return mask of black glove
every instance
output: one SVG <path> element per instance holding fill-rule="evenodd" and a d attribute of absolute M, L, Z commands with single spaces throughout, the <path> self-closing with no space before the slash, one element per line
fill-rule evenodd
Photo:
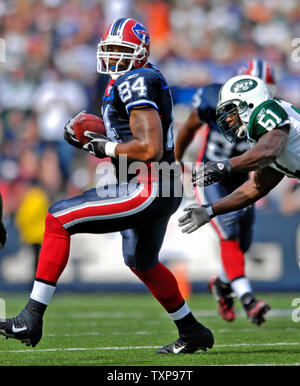
<path fill-rule="evenodd" d="M 105 149 L 106 149 L 107 142 L 112 144 L 112 142 L 108 140 L 108 138 L 103 135 L 96 133 L 88 131 L 85 131 L 84 134 L 87 137 L 92 139 L 88 143 L 83 146 L 83 149 L 90 152 L 92 154 L 98 158 L 103 158 L 111 156 L 107 154 Z"/>
<path fill-rule="evenodd" d="M 64 139 L 71 145 L 79 149 L 82 149 L 83 147 L 83 146 L 80 141 L 75 138 L 75 133 L 72 127 L 76 119 L 81 115 L 85 114 L 86 112 L 87 111 L 83 110 L 73 118 L 70 120 L 68 122 L 64 128 Z"/>
<path fill-rule="evenodd" d="M 6 242 L 7 237 L 7 233 L 5 228 L 1 220 L 0 225 L 0 248 L 1 250 L 4 246 Z"/>
<path fill-rule="evenodd" d="M 211 205 L 201 205 L 197 203 L 190 205 L 183 210 L 188 213 L 179 218 L 179 226 L 181 227 L 187 225 L 186 227 L 182 229 L 182 232 L 190 234 L 202 226 L 208 223 L 210 219 L 214 217 Z"/>
<path fill-rule="evenodd" d="M 229 160 L 223 161 L 209 161 L 201 164 L 199 168 L 195 169 L 192 174 L 192 183 L 195 188 L 196 185 L 201 187 L 216 183 L 231 175 L 232 166 Z"/>

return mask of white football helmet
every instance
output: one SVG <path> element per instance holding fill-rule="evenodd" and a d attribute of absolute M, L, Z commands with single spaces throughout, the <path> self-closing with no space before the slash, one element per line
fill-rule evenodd
<path fill-rule="evenodd" d="M 263 102 L 271 98 L 268 87 L 264 81 L 257 77 L 249 75 L 238 75 L 228 80 L 222 87 L 219 94 L 219 99 L 216 112 L 217 116 L 217 123 L 224 136 L 232 143 L 237 137 L 242 138 L 246 136 L 250 116 L 256 107 Z M 235 118 L 234 122 L 228 122 L 227 118 L 231 117 L 234 116 Z"/>

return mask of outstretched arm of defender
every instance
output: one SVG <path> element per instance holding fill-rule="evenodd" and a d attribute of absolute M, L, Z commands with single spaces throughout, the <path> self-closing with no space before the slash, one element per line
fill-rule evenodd
<path fill-rule="evenodd" d="M 179 226 L 185 228 L 181 229 L 183 233 L 191 233 L 209 222 L 213 217 L 238 210 L 247 207 L 266 195 L 281 181 L 285 174 L 283 174 L 270 167 L 266 167 L 255 172 L 253 178 L 249 180 L 242 185 L 229 195 L 209 205 L 200 205 L 196 203 L 184 209 L 185 213 L 183 216 L 179 218 Z"/>
<path fill-rule="evenodd" d="M 263 135 L 255 146 L 240 156 L 231 158 L 230 161 L 232 168 L 232 173 L 237 173 L 251 171 L 263 168 L 269 165 L 274 162 L 276 158 L 283 154 L 286 149 L 288 142 L 289 125 L 286 125 L 279 128 L 273 130 Z"/>
<path fill-rule="evenodd" d="M 221 161 L 210 161 L 204 164 L 202 170 L 195 170 L 194 174 L 193 183 L 194 185 L 205 186 L 218 182 L 233 174 L 258 170 L 270 165 L 281 155 L 283 154 L 287 147 L 289 138 L 288 134 L 290 129 L 289 125 L 285 125 L 271 131 L 263 135 L 255 146 L 240 156 L 234 157 L 229 160 Z"/>
<path fill-rule="evenodd" d="M 258 200 L 266 195 L 283 179 L 284 175 L 276 170 L 270 167 L 265 167 L 265 168 L 257 170 L 254 174 L 252 178 L 247 181 L 229 195 L 217 201 L 212 204 L 213 214 L 215 216 L 222 214 L 227 213 L 244 208 L 254 203 Z"/>

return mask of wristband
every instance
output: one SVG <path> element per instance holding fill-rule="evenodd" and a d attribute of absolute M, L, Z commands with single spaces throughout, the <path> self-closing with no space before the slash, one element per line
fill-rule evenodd
<path fill-rule="evenodd" d="M 210 218 L 210 219 L 214 217 L 214 215 L 212 205 L 204 205 L 204 207 L 205 207 Z"/>
<path fill-rule="evenodd" d="M 118 156 L 115 153 L 115 149 L 118 143 L 111 142 L 107 142 L 105 145 L 105 152 L 108 157 L 116 158 Z"/>

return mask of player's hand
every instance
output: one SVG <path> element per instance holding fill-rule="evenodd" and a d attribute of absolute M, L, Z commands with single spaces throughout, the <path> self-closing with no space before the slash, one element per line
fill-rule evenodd
<path fill-rule="evenodd" d="M 222 180 L 231 175 L 232 168 L 231 164 L 229 160 L 223 161 L 210 161 L 201 164 L 199 168 L 195 169 L 192 174 L 192 183 L 194 187 L 199 186 L 201 187 L 213 184 Z"/>
<path fill-rule="evenodd" d="M 1 250 L 4 246 L 6 242 L 7 237 L 7 233 L 5 228 L 1 220 L 0 222 L 0 248 Z"/>
<path fill-rule="evenodd" d="M 183 233 L 187 233 L 189 234 L 193 232 L 202 226 L 208 223 L 213 216 L 213 213 L 211 205 L 201 205 L 197 203 L 190 205 L 183 210 L 188 213 L 179 218 L 179 227 L 186 226 L 182 230 Z"/>
<path fill-rule="evenodd" d="M 64 128 L 64 139 L 71 145 L 79 149 L 82 149 L 83 147 L 83 146 L 80 141 L 78 141 L 75 137 L 75 133 L 73 129 L 73 125 L 76 119 L 81 115 L 85 114 L 86 112 L 87 111 L 83 110 L 73 118 L 70 120 L 68 122 Z"/>
<path fill-rule="evenodd" d="M 83 149 L 89 152 L 98 158 L 103 158 L 108 157 L 108 156 L 105 150 L 106 146 L 106 144 L 110 142 L 105 136 L 97 133 L 94 133 L 90 131 L 85 131 L 84 134 L 87 137 L 91 139 L 88 143 L 83 146 Z"/>

